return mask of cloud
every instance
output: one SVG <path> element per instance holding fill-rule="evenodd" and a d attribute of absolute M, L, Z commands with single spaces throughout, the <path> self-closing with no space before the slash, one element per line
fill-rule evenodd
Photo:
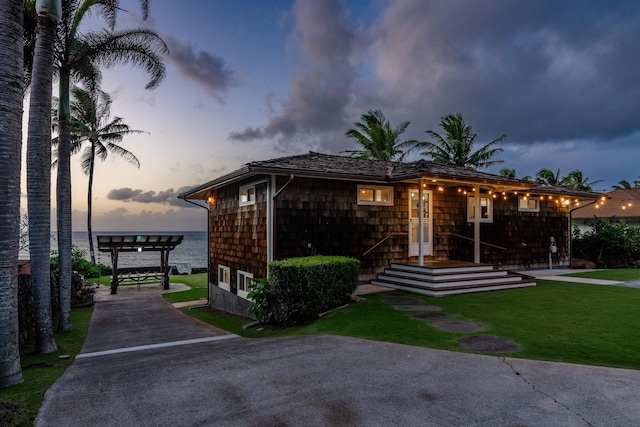
<path fill-rule="evenodd" d="M 139 189 L 132 189 L 128 187 L 110 190 L 107 195 L 108 200 L 128 202 L 147 203 L 154 203 L 182 207 L 192 207 L 193 205 L 182 200 L 177 197 L 180 194 L 194 187 L 186 186 L 175 190 L 171 188 L 167 190 L 158 192 L 152 191 L 146 191 Z"/>
<path fill-rule="evenodd" d="M 348 2 L 297 0 L 292 9 L 294 24 L 289 41 L 294 73 L 285 99 L 268 99 L 269 121 L 264 127 L 251 127 L 229 134 L 231 140 L 276 139 L 276 148 L 294 150 L 307 143 L 330 152 L 340 152 L 353 144 L 343 133 L 369 109 L 381 109 L 392 122 L 411 121 L 406 137 L 424 139 L 426 129 L 437 129 L 440 116 L 460 112 L 478 132 L 480 141 L 488 141 L 504 133 L 509 135 L 508 144 L 554 143 L 570 140 L 586 140 L 600 143 L 631 135 L 640 129 L 635 111 L 640 110 L 640 43 L 640 3 L 573 0 L 560 3 L 550 0 L 523 3 L 501 0 L 493 2 L 394 0 L 374 4 L 371 21 L 362 25 L 358 14 L 348 11 Z"/>
<path fill-rule="evenodd" d="M 248 127 L 242 131 L 230 133 L 229 138 L 238 141 L 248 141 L 265 138 L 276 140 L 276 150 L 289 152 L 296 149 L 301 149 L 300 145 L 306 145 L 305 149 L 315 145 L 330 151 L 336 149 L 333 138 L 324 138 L 323 135 L 340 130 L 343 134 L 347 123 L 345 119 L 345 110 L 349 105 L 352 88 L 357 76 L 357 69 L 350 63 L 358 42 L 358 37 L 348 20 L 342 3 L 334 0 L 323 2 L 300 0 L 293 5 L 293 15 L 296 25 L 289 40 L 295 51 L 296 61 L 300 69 L 290 82 L 288 98 L 277 101 L 269 94 L 266 102 L 268 109 L 272 113 L 268 124 L 262 128 Z"/>
<path fill-rule="evenodd" d="M 171 63 L 177 68 L 178 72 L 188 80 L 205 89 L 207 93 L 220 103 L 224 102 L 223 95 L 229 88 L 237 85 L 236 74 L 233 70 L 228 67 L 224 59 L 206 51 L 195 51 L 192 45 L 188 42 L 183 42 L 172 36 L 168 35 L 163 37 L 169 48 L 171 53 L 166 58 L 167 62 Z"/>

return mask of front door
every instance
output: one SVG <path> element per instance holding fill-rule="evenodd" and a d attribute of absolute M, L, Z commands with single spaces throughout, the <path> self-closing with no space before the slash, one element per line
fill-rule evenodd
<path fill-rule="evenodd" d="M 419 251 L 418 241 L 419 237 L 419 189 L 409 189 L 409 256 L 419 256 Z M 422 191 L 424 200 L 423 241 L 423 255 L 432 255 L 433 251 L 432 230 L 432 207 L 431 205 L 432 191 Z"/>

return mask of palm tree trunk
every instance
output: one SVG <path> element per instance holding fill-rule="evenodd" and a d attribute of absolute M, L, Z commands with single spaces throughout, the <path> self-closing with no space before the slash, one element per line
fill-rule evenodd
<path fill-rule="evenodd" d="M 91 141 L 91 158 L 89 168 L 88 193 L 88 200 L 87 204 L 88 208 L 87 222 L 88 238 L 90 253 L 90 257 L 92 265 L 96 265 L 95 254 L 92 236 L 92 187 L 94 174 L 95 156 L 96 143 L 93 141 Z"/>
<path fill-rule="evenodd" d="M 70 121 L 69 98 L 70 74 L 68 70 L 61 69 L 60 73 L 59 92 L 59 115 L 58 158 L 56 190 L 57 231 L 58 239 L 59 271 L 59 287 L 60 317 L 59 330 L 68 331 L 73 329 L 70 317 L 72 269 L 71 255 L 72 249 L 71 186 L 70 157 Z"/>
<path fill-rule="evenodd" d="M 36 326 L 36 353 L 50 353 L 57 350 L 53 332 L 51 304 L 50 251 L 51 241 L 50 224 L 51 194 L 51 101 L 55 38 L 57 21 L 48 15 L 40 15 L 38 19 L 38 32 L 34 55 L 29 114 L 27 149 L 27 189 L 29 224 L 29 242 Z"/>
<path fill-rule="evenodd" d="M 3 0 L 0 5 L 0 51 L 0 140 L 0 210 L 0 388 L 8 387 L 22 382 L 19 347 L 18 315 L 17 311 L 18 303 L 18 265 L 19 243 L 21 144 L 23 88 L 23 26 L 24 0 Z"/>

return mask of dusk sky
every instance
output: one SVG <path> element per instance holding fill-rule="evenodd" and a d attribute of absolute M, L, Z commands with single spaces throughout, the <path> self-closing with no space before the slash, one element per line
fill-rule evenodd
<path fill-rule="evenodd" d="M 488 171 L 496 174 L 503 167 L 516 169 L 517 178 L 534 174 L 544 167 L 564 175 L 577 168 L 592 181 L 604 180 L 593 189 L 607 191 L 620 180 L 640 180 L 640 1 L 389 0 L 301 0 L 297 1 L 219 0 L 152 0 L 149 20 L 140 22 L 139 2 L 128 0 L 121 2 L 127 11 L 118 16 L 119 28 L 149 26 L 167 42 L 172 54 L 166 57 L 167 75 L 160 87 L 152 91 L 144 90 L 147 77 L 142 70 L 123 66 L 105 71 L 102 89 L 113 97 L 112 115 L 123 117 L 127 125 L 150 133 L 126 137 L 122 145 L 139 156 L 140 170 L 117 157 L 97 164 L 94 191 L 94 231 L 171 231 L 206 230 L 205 210 L 193 207 L 175 197 L 181 192 L 235 170 L 247 162 L 315 151 L 332 155 L 358 148 L 344 133 L 369 109 L 381 109 L 393 125 L 411 121 L 404 138 L 425 140 L 427 129 L 439 131 L 440 116 L 460 112 L 478 133 L 478 142 L 482 144 L 507 133 L 500 158 L 505 163 Z M 72 159 L 74 230 L 86 230 L 86 176 L 79 170 L 80 157 Z"/>

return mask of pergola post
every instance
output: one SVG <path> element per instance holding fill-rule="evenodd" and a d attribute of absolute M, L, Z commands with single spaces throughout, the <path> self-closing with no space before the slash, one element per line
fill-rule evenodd
<path fill-rule="evenodd" d="M 118 271 L 117 267 L 118 263 L 118 251 L 117 247 L 113 247 L 111 250 L 112 273 L 111 286 L 111 294 L 116 294 L 118 286 Z"/>

